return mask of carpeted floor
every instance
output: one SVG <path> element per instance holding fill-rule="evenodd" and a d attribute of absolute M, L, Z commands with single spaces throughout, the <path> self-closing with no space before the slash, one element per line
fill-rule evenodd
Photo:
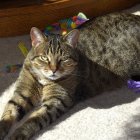
<path fill-rule="evenodd" d="M 69 112 L 62 117 L 56 122 L 51 126 L 41 133 L 37 135 L 34 139 L 41 140 L 140 140 L 140 94 L 137 94 L 130 91 L 125 87 L 109 93 L 105 93 L 92 99 L 86 101 L 77 105 Z M 1 71 L 5 65 L 12 64 L 23 63 L 24 58 L 18 48 L 17 45 L 19 41 L 24 41 L 27 46 L 30 47 L 30 39 L 28 35 L 22 36 L 7 38 L 0 38 L 0 67 Z M 4 107 L 6 103 L 12 94 L 14 87 L 13 84 L 8 91 L 8 88 L 5 92 L 1 92 L 5 89 L 15 81 L 18 75 L 19 74 L 6 74 L 4 75 L 0 73 L 0 108 L 0 117 Z M 125 11 L 140 14 L 140 5 L 137 6 Z"/>

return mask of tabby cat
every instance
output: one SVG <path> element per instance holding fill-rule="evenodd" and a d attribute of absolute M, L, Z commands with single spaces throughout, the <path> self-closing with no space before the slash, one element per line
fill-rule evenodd
<path fill-rule="evenodd" d="M 81 26 L 79 30 L 76 29 L 63 36 L 58 35 L 45 37 L 39 29 L 33 27 L 30 32 L 32 44 L 32 48 L 24 62 L 24 64 L 16 83 L 16 88 L 14 92 L 14 96 L 10 99 L 6 107 L 0 122 L 0 140 L 3 140 L 8 133 L 10 128 L 16 121 L 20 121 L 29 111 L 32 111 L 23 125 L 22 125 L 10 136 L 9 140 L 28 140 L 35 135 L 38 131 L 43 129 L 54 121 L 60 116 L 68 110 L 80 99 L 96 95 L 102 92 L 114 89 L 126 84 L 126 80 L 135 75 L 140 75 L 140 16 L 121 13 L 115 13 L 113 14 L 109 14 L 89 21 Z M 39 107 L 37 109 L 33 110 L 35 107 Z"/>

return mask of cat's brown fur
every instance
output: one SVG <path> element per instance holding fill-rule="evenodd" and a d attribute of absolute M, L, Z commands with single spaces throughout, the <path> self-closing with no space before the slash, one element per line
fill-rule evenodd
<path fill-rule="evenodd" d="M 32 48 L 25 61 L 19 77 L 16 82 L 17 83 L 15 92 L 13 98 L 8 103 L 6 107 L 1 121 L 0 122 L 0 140 L 3 140 L 14 122 L 20 120 L 30 111 L 36 106 L 38 106 L 38 108 L 30 114 L 26 122 L 19 128 L 18 128 L 10 138 L 10 140 L 29 140 L 34 134 L 48 125 L 74 105 L 76 102 L 76 96 L 83 95 L 87 95 L 92 96 L 105 91 L 119 87 L 125 84 L 127 79 L 128 79 L 133 75 L 140 75 L 140 17 L 127 14 L 110 14 L 88 22 L 81 27 L 80 31 L 75 30 L 62 37 L 57 36 L 50 38 L 45 37 L 37 28 L 32 28 L 31 32 Z"/>

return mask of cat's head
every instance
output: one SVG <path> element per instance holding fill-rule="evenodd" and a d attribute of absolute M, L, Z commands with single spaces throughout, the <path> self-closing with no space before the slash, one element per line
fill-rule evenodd
<path fill-rule="evenodd" d="M 58 36 L 58 35 L 51 37 L 46 37 L 38 28 L 34 27 L 33 26 L 30 33 L 32 45 L 32 53 L 30 59 L 32 72 L 41 80 L 42 79 L 57 80 L 64 77 L 71 75 L 76 71 L 79 59 L 76 50 L 76 46 L 78 39 L 79 35 L 79 31 L 78 30 L 74 30 L 68 33 L 67 35 L 63 36 Z"/>

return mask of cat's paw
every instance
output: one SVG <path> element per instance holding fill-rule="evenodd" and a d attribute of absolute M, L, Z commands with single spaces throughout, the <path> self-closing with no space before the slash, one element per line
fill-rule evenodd
<path fill-rule="evenodd" d="M 0 121 L 0 140 L 4 140 L 4 137 L 8 134 L 9 128 L 9 123 L 5 121 Z"/>
<path fill-rule="evenodd" d="M 26 136 L 28 135 L 26 135 L 21 131 L 17 129 L 12 135 L 9 139 L 10 140 L 28 140 L 30 139 Z"/>

